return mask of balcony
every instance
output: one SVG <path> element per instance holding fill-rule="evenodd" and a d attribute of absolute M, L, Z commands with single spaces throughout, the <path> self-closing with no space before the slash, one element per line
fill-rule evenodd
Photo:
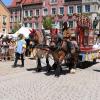
<path fill-rule="evenodd" d="M 39 15 L 34 15 L 34 18 L 37 19 L 39 18 Z"/>

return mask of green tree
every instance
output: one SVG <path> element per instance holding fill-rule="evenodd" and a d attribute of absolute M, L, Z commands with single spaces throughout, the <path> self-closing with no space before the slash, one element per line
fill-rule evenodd
<path fill-rule="evenodd" d="M 52 18 L 50 17 L 47 17 L 43 18 L 43 27 L 46 29 L 51 29 L 52 27 Z"/>
<path fill-rule="evenodd" d="M 17 22 L 16 23 L 15 22 L 12 30 L 12 33 L 14 33 L 20 29 L 21 25 Z"/>

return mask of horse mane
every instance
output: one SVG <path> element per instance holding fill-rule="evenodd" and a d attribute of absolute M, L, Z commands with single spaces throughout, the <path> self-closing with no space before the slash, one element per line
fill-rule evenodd
<path fill-rule="evenodd" d="M 30 36 L 33 40 L 35 36 L 36 38 L 36 40 L 38 43 L 39 44 L 43 43 L 44 38 L 43 33 L 37 30 L 33 29 L 31 30 L 30 31 Z"/>
<path fill-rule="evenodd" d="M 44 39 L 43 33 L 39 31 L 36 31 L 37 37 L 38 35 L 38 40 L 39 44 L 43 43 Z"/>

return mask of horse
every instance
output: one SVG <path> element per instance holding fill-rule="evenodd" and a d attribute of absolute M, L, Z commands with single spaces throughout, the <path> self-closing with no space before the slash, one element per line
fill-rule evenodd
<path fill-rule="evenodd" d="M 54 64 L 52 66 L 55 71 L 55 76 L 59 77 L 60 73 L 61 75 L 62 67 L 61 67 L 63 60 L 66 60 L 68 68 L 69 66 L 69 71 L 73 73 L 75 73 L 75 71 L 77 64 L 78 57 L 78 53 L 74 46 L 73 47 L 71 50 L 71 52 L 69 52 L 68 41 L 66 41 L 66 33 L 65 36 L 59 41 L 57 41 L 58 35 L 53 33 L 53 35 L 51 32 L 51 39 L 50 46 L 50 50 L 54 60 Z M 50 67 L 48 68 L 49 70 L 50 72 Z M 70 32 L 69 29 L 68 32 Z"/>
<path fill-rule="evenodd" d="M 33 41 L 35 45 L 33 51 L 34 56 L 36 57 L 37 63 L 36 71 L 39 72 L 42 70 L 41 59 L 41 58 L 45 57 L 46 59 L 46 66 L 49 66 L 47 67 L 46 67 L 48 71 L 48 67 L 50 66 L 49 61 L 48 57 L 49 59 L 49 49 L 47 44 L 46 46 L 46 38 L 44 34 L 42 32 L 32 29 L 31 34 L 30 32 L 31 41 Z"/>
<path fill-rule="evenodd" d="M 55 77 L 56 75 L 58 78 L 61 73 L 62 69 L 61 67 L 63 60 L 66 60 L 67 62 L 67 66 L 69 62 L 69 65 L 72 65 L 70 66 L 69 67 L 70 72 L 71 70 L 76 68 L 77 60 L 77 54 L 75 48 L 72 49 L 71 54 L 69 53 L 69 49 L 67 45 L 69 43 L 67 42 L 66 42 L 65 38 L 63 38 L 59 40 L 58 37 L 58 33 L 55 34 L 56 31 L 51 31 L 51 35 L 50 36 L 51 38 L 49 46 L 46 46 L 46 43 L 42 42 L 45 40 L 43 35 L 44 34 L 38 31 L 34 31 L 32 32 L 33 34 L 33 41 L 35 42 L 35 46 L 37 61 L 37 66 L 36 71 L 39 72 L 42 70 L 41 61 L 42 56 L 43 58 L 43 54 L 46 58 L 46 62 L 47 66 L 46 65 L 46 70 L 48 73 L 52 70 L 50 69 L 54 69 L 55 73 Z M 52 67 L 50 66 L 49 61 L 48 59 L 50 54 L 52 55 L 54 61 L 54 65 L 53 63 Z M 41 40 L 43 41 L 40 41 Z"/>

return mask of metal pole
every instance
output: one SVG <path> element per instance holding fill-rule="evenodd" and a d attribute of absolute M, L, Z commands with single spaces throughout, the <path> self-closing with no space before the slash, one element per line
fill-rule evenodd
<path fill-rule="evenodd" d="M 100 15 L 99 17 L 99 35 L 100 33 Z"/>
<path fill-rule="evenodd" d="M 23 7 L 21 3 L 21 26 L 23 26 Z"/>

